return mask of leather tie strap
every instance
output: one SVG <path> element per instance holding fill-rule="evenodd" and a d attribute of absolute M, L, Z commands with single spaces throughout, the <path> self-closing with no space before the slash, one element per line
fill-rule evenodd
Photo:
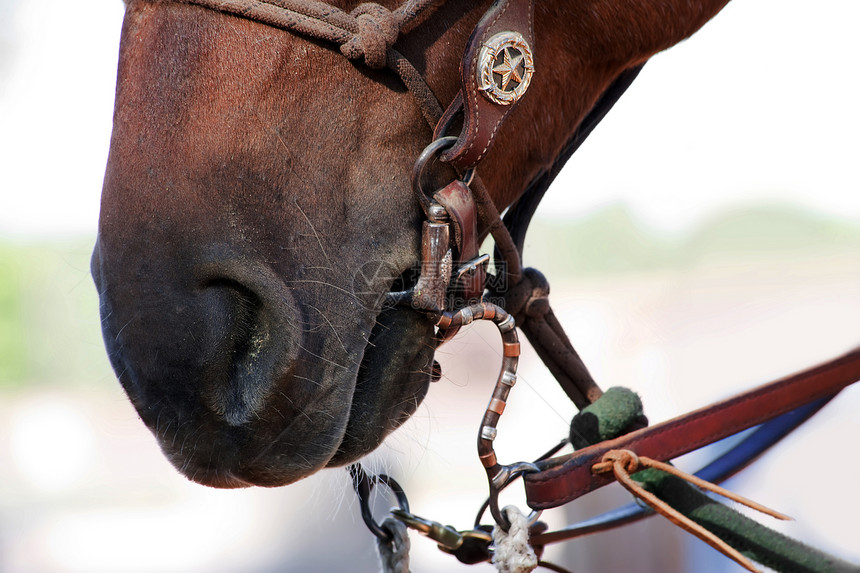
<path fill-rule="evenodd" d="M 661 461 L 669 460 L 764 422 L 820 398 L 833 395 L 860 379 L 860 347 L 844 356 L 810 369 L 654 426 L 641 429 L 612 440 L 602 442 L 565 456 L 556 457 L 538 463 L 539 472 L 524 475 L 525 490 L 529 506 L 538 510 L 553 508 L 571 501 L 612 481 L 611 474 L 592 474 L 592 466 L 599 463 L 608 451 L 622 449 Z"/>
<path fill-rule="evenodd" d="M 633 479 L 630 475 L 646 468 L 653 468 L 673 475 L 686 481 L 780 520 L 790 520 L 791 518 L 728 490 L 677 469 L 674 466 L 645 457 L 640 457 L 628 450 L 611 450 L 605 454 L 600 462 L 592 467 L 592 472 L 597 474 L 601 473 L 612 472 L 619 483 L 632 494 L 674 524 L 699 538 L 752 572 L 759 573 L 759 571 L 748 558 L 714 533 L 686 516 Z"/>

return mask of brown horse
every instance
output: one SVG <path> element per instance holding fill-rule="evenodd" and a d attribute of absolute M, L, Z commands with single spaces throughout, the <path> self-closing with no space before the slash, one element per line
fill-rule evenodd
<path fill-rule="evenodd" d="M 390 275 L 363 272 L 369 262 L 403 273 L 419 262 L 421 211 L 409 188 L 409 169 L 432 136 L 423 117 L 395 75 L 348 61 L 333 46 L 238 17 L 175 1 L 129 0 L 122 33 L 114 125 L 92 270 L 100 295 L 104 337 L 113 367 L 128 396 L 172 463 L 192 480 L 215 487 L 276 486 L 291 483 L 325 467 L 347 464 L 371 451 L 418 407 L 433 376 L 434 324 L 412 309 L 382 308 L 378 300 L 392 288 Z M 479 171 L 499 210 L 511 204 L 529 183 L 549 167 L 601 95 L 619 75 L 692 34 L 729 0 L 559 0 L 537 3 L 534 20 L 536 73 L 529 92 L 501 129 Z M 467 38 L 489 2 L 446 2 L 395 45 L 422 74 L 443 105 L 453 100 L 458 88 L 458 70 Z M 357 2 L 340 1 L 339 8 L 351 10 Z"/>

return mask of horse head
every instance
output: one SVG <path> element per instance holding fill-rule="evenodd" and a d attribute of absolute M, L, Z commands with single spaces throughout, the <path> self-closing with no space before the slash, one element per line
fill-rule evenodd
<path fill-rule="evenodd" d="M 431 139 L 431 130 L 395 75 L 348 60 L 333 46 L 247 19 L 176 1 L 129 0 L 122 31 L 114 123 L 92 271 L 100 296 L 103 333 L 111 363 L 128 396 L 172 463 L 192 480 L 218 487 L 287 485 L 324 467 L 343 465 L 367 454 L 416 410 L 434 376 L 434 328 L 426 316 L 408 309 L 383 308 L 383 298 L 419 260 L 422 212 L 408 184 L 414 160 Z M 549 170 L 585 115 L 617 76 L 694 32 L 728 0 L 650 2 L 539 2 L 534 16 L 537 70 L 528 94 L 501 128 L 479 171 L 499 210 L 514 202 L 530 182 Z M 489 3 L 448 3 L 398 40 L 397 48 L 414 64 L 442 103 L 451 102 L 459 89 L 458 70 L 467 39 Z"/>

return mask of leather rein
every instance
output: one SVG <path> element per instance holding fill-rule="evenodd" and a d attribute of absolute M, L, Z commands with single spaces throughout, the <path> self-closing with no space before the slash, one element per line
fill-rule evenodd
<path fill-rule="evenodd" d="M 460 68 L 461 91 L 445 111 L 415 67 L 392 47 L 399 38 L 419 24 L 445 0 L 408 0 L 393 11 L 368 2 L 347 13 L 321 2 L 294 0 L 175 0 L 227 13 L 339 45 L 342 54 L 376 69 L 388 67 L 402 79 L 434 133 L 433 140 L 418 158 L 413 171 L 412 189 L 427 218 L 422 224 L 421 274 L 411 289 L 388 294 L 387 304 L 407 306 L 425 314 L 437 325 L 441 342 L 451 339 L 459 328 L 478 320 L 491 320 L 501 332 L 504 361 L 478 433 L 478 454 L 488 476 L 490 495 L 472 530 L 463 532 L 411 514 L 402 488 L 387 475 L 368 475 L 357 464 L 349 467 L 367 525 L 382 541 L 392 539 L 391 529 L 378 524 L 369 511 L 369 491 L 380 482 L 395 492 L 400 508 L 392 512 L 402 522 L 428 536 L 466 564 L 487 560 L 492 540 L 480 521 L 487 505 L 497 525 L 507 532 L 511 522 L 498 505 L 499 492 L 519 476 L 523 478 L 529 507 L 530 542 L 534 547 L 599 531 L 649 515 L 649 510 L 635 504 L 549 534 L 534 525 L 541 510 L 563 505 L 614 480 L 612 473 L 595 473 L 607 452 L 622 450 L 663 462 L 754 426 L 761 426 L 739 445 L 696 474 L 715 482 L 733 475 L 817 411 L 842 389 L 860 379 L 860 349 L 827 363 L 651 427 L 644 419 L 616 438 L 580 447 L 574 453 L 553 457 L 567 440 L 533 463 L 500 464 L 493 448 L 498 423 L 515 382 L 520 346 L 517 333 L 518 326 L 580 411 L 603 396 L 548 305 L 549 284 L 539 271 L 523 268 L 520 261 L 525 233 L 537 205 L 561 167 L 634 80 L 641 66 L 623 72 L 602 96 L 568 142 L 555 164 L 537 177 L 502 219 L 475 169 L 491 147 L 498 128 L 526 92 L 536 66 L 534 52 L 533 0 L 495 0 L 470 36 Z M 425 171 L 440 160 L 462 175 L 440 189 L 425 190 Z M 479 222 L 495 238 L 494 275 L 488 271 L 489 255 L 479 255 Z M 463 124 L 458 135 L 448 135 L 457 123 Z"/>

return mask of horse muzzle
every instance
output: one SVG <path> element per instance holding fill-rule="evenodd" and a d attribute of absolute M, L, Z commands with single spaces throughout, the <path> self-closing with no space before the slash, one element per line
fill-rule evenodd
<path fill-rule="evenodd" d="M 289 484 L 328 466 L 348 463 L 370 452 L 414 411 L 426 392 L 431 377 L 434 345 L 415 343 L 433 337 L 432 324 L 417 313 L 405 309 L 361 310 L 350 319 L 350 328 L 338 328 L 333 312 L 344 313 L 340 304 L 326 311 L 322 301 L 297 299 L 295 294 L 276 271 L 263 263 L 219 249 L 185 260 L 179 252 L 168 257 L 152 252 L 145 260 L 129 261 L 120 254 L 130 249 L 115 249 L 101 236 L 93 254 L 92 271 L 100 295 L 103 335 L 111 363 L 127 395 L 173 465 L 191 480 L 215 487 L 276 486 Z M 327 335 L 335 328 L 338 338 Z"/>
<path fill-rule="evenodd" d="M 182 266 L 181 259 L 152 257 L 134 266 L 99 241 L 93 255 L 92 270 L 100 295 L 103 335 L 111 363 L 126 393 L 172 463 L 192 480 L 215 486 L 279 485 L 299 479 L 323 467 L 336 451 L 345 429 L 355 372 L 331 373 L 334 367 L 319 366 L 307 353 L 324 355 L 302 326 L 306 323 L 289 288 L 266 265 L 249 264 L 240 257 L 213 257 L 207 262 Z"/>

